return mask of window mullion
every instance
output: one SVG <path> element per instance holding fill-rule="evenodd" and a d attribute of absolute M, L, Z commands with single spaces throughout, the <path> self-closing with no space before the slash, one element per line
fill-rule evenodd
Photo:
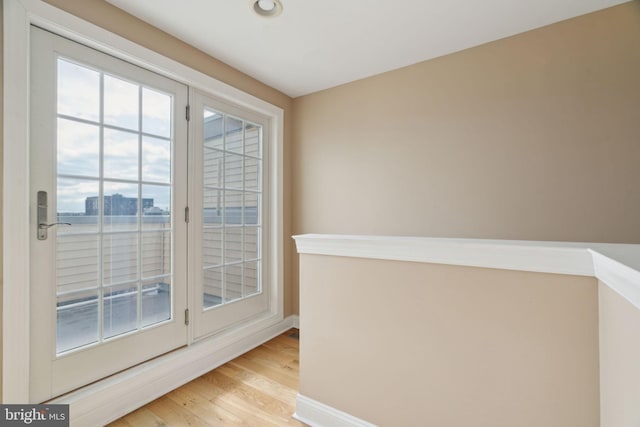
<path fill-rule="evenodd" d="M 227 146 L 226 115 L 223 114 L 221 119 L 222 123 L 222 165 L 223 163 L 222 179 L 219 183 L 222 189 L 222 220 L 221 224 L 222 228 L 222 237 L 221 278 L 221 300 L 222 304 L 226 303 L 226 272 L 227 268 L 226 263 L 227 254 L 226 253 L 227 247 L 226 243 L 227 235 L 227 193 L 226 189 L 227 157 L 226 144 Z"/>
<path fill-rule="evenodd" d="M 241 270 L 241 297 L 246 296 L 245 287 L 246 273 L 245 269 L 246 265 L 245 260 L 245 236 L 246 226 L 245 222 L 246 204 L 246 149 L 245 145 L 246 137 L 245 133 L 246 129 L 245 122 L 242 120 L 242 135 L 241 139 L 242 149 L 242 169 L 241 174 L 242 180 L 241 223 L 242 225 L 241 230 L 240 257 L 243 262 Z"/>
<path fill-rule="evenodd" d="M 142 86 L 138 86 L 138 193 L 137 228 L 137 247 L 136 251 L 137 259 L 137 264 L 136 268 L 137 274 L 137 299 L 136 303 L 137 311 L 137 316 L 136 325 L 137 329 L 141 329 L 142 325 L 142 287 L 143 243 L 142 239 L 143 231 L 143 223 L 142 219 L 143 211 L 142 174 L 142 152 L 143 148 L 142 123 L 142 110 L 143 106 L 142 91 Z"/>
<path fill-rule="evenodd" d="M 98 231 L 99 235 L 98 240 L 98 248 L 99 278 L 98 282 L 99 286 L 98 299 L 98 342 L 103 342 L 104 336 L 104 280 L 105 275 L 104 272 L 104 101 L 104 73 L 100 72 L 100 85 L 99 116 L 100 125 L 99 136 L 99 168 L 98 221 Z"/>

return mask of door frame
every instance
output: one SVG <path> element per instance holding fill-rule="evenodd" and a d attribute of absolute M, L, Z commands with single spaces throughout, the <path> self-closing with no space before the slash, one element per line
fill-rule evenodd
<path fill-rule="evenodd" d="M 269 118 L 273 154 L 270 159 L 270 226 L 272 239 L 269 243 L 271 258 L 269 284 L 272 294 L 269 313 L 234 333 L 211 338 L 211 342 L 201 342 L 186 349 L 181 355 L 171 354 L 165 360 L 148 362 L 154 366 L 190 362 L 197 369 L 197 361 L 226 349 L 231 356 L 258 344 L 252 341 L 266 338 L 287 326 L 283 320 L 283 146 L 284 111 L 278 107 L 209 76 L 39 0 L 12 0 L 3 2 L 4 56 L 3 217 L 2 362 L 2 399 L 4 403 L 25 403 L 29 401 L 29 226 L 30 201 L 29 174 L 29 62 L 30 49 L 29 34 L 30 26 L 35 25 L 186 84 L 191 87 L 210 93 L 237 105 L 259 112 Z M 92 400 L 91 392 L 123 379 L 112 377 L 74 393 L 72 399 L 82 397 L 82 393 L 90 393 L 84 397 L 87 402 Z M 192 378 L 195 371 L 176 370 L 176 375 L 181 375 L 187 381 Z M 103 401 L 93 402 L 95 406 L 104 405 Z M 225 353 L 220 353 L 221 358 L 231 358 Z M 58 399 L 61 404 L 70 400 Z M 172 384 L 179 380 L 175 377 Z"/>

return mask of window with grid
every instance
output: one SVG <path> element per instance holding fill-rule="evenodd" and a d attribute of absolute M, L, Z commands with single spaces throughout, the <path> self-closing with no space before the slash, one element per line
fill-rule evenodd
<path fill-rule="evenodd" d="M 57 62 L 57 222 L 70 225 L 56 228 L 57 336 L 57 353 L 61 353 L 136 331 L 172 319 L 172 226 L 171 219 L 172 179 L 172 120 L 173 100 L 171 95 L 130 80 L 60 57 Z"/>
<path fill-rule="evenodd" d="M 205 310 L 254 295 L 262 292 L 261 278 L 262 198 L 262 126 L 205 107 L 203 130 L 203 197 L 202 230 L 203 306 Z"/>

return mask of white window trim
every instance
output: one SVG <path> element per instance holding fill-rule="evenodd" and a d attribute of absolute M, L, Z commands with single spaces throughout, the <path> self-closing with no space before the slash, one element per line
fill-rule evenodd
<path fill-rule="evenodd" d="M 210 342 L 203 342 L 154 361 L 147 369 L 145 381 L 157 388 L 159 380 L 148 372 L 164 371 L 163 384 L 169 387 L 196 377 L 196 370 L 212 369 L 199 361 L 209 358 L 215 353 L 219 360 L 228 359 L 243 352 L 276 334 L 296 320 L 283 321 L 283 143 L 284 113 L 282 109 L 175 61 L 38 0 L 4 0 L 4 127 L 3 144 L 4 154 L 3 177 L 4 181 L 3 234 L 4 253 L 3 266 L 3 372 L 2 379 L 3 403 L 25 403 L 29 401 L 29 218 L 29 190 L 29 27 L 33 24 L 143 67 L 267 116 L 270 121 L 272 152 L 270 160 L 270 249 L 271 254 L 270 281 L 272 295 L 269 313 L 261 320 L 246 326 L 233 337 L 227 335 L 213 337 Z M 107 388 L 117 383 L 120 388 L 133 374 L 129 373 L 93 385 L 58 401 L 63 402 L 82 402 L 84 409 L 72 406 L 72 414 L 85 422 L 100 420 L 100 416 L 113 416 L 107 407 L 99 414 L 88 414 L 102 404 L 113 391 Z M 167 366 L 173 366 L 176 373 L 173 380 L 167 378 Z M 184 369 L 184 362 L 193 364 L 193 370 Z M 164 394 L 160 389 L 155 395 Z"/>

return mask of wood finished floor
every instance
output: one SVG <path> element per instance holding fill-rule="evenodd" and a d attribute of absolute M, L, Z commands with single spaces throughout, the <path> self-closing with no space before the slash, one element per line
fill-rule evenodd
<path fill-rule="evenodd" d="M 108 427 L 185 426 L 266 426 L 306 426 L 292 418 L 294 411 L 299 382 L 299 340 L 290 335 L 299 333 L 296 329 L 292 329 L 245 354 L 165 395 L 112 423 Z"/>

